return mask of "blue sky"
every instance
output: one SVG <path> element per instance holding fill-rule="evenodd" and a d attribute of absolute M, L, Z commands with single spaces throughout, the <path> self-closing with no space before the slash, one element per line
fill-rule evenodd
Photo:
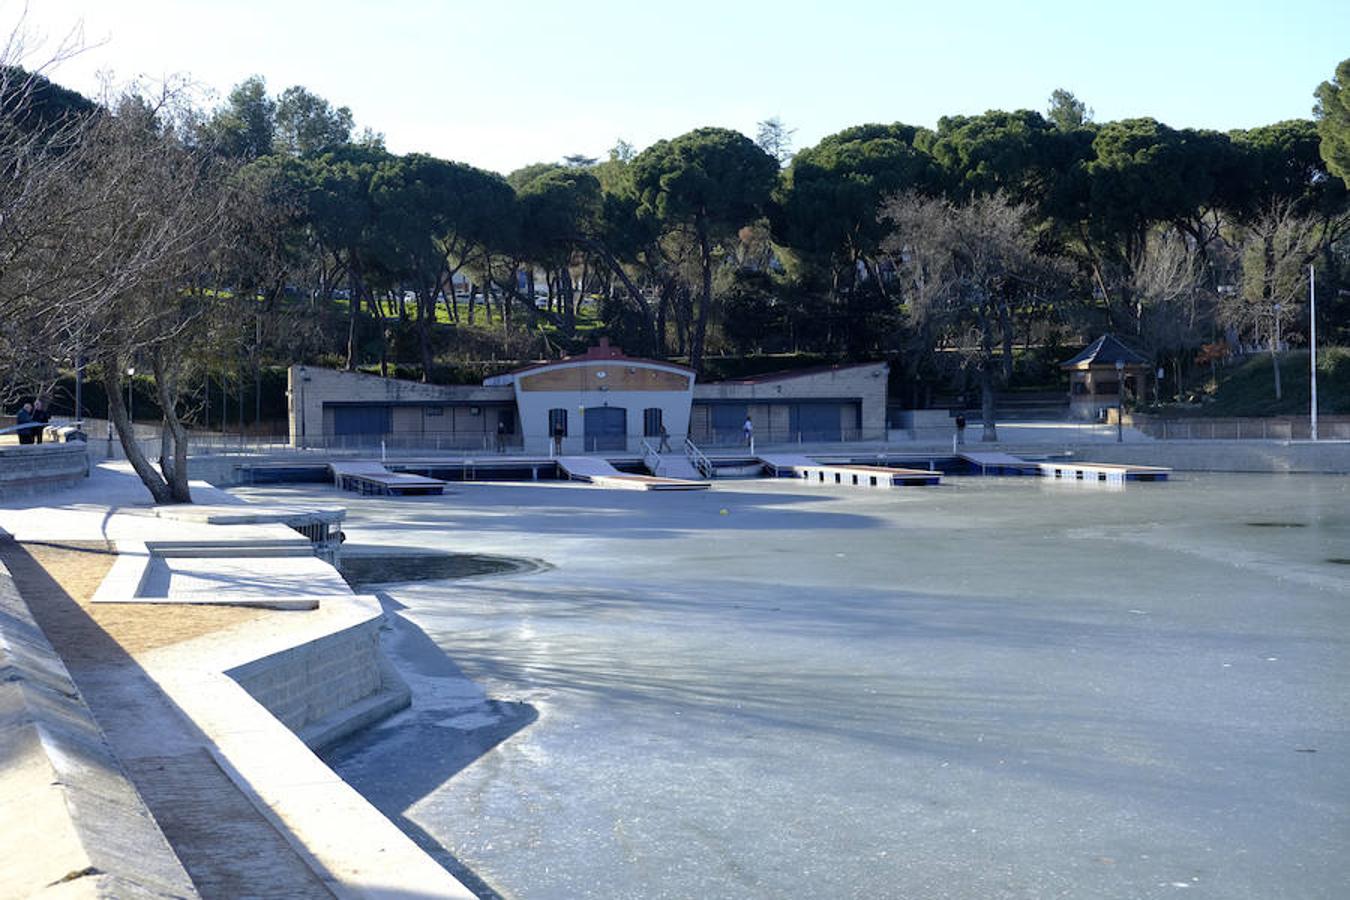
<path fill-rule="evenodd" d="M 933 126 L 941 115 L 1044 106 L 1053 88 L 1067 87 L 1094 108 L 1098 121 L 1148 114 L 1177 127 L 1240 128 L 1311 115 L 1312 92 L 1350 52 L 1350 3 L 1295 0 L 1284 2 L 983 2 L 680 0 L 673 2 L 462 0 L 326 0 L 32 0 L 26 26 L 50 47 L 81 20 L 89 49 L 50 73 L 59 83 L 97 94 L 100 71 L 119 79 L 185 74 L 219 97 L 249 74 L 262 74 L 274 92 L 298 83 L 353 111 L 358 123 L 384 133 L 394 152 L 422 151 L 505 172 L 524 164 L 579 153 L 601 156 L 620 137 L 640 147 L 703 125 L 721 125 L 753 135 L 757 121 L 776 115 L 796 130 L 793 143 L 801 148 L 847 126 L 875 121 Z M 11 29 L 24 4 L 0 0 L 0 26 Z"/>

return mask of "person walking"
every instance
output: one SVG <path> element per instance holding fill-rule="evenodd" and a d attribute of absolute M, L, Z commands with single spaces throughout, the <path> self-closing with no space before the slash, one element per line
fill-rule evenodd
<path fill-rule="evenodd" d="M 658 453 L 662 453 L 671 452 L 672 450 L 669 440 L 669 433 L 663 422 L 659 427 L 659 439 Z"/>
<path fill-rule="evenodd" d="M 965 445 L 964 435 L 967 423 L 963 414 L 958 414 L 955 419 L 956 437 L 956 443 L 959 445 Z"/>
<path fill-rule="evenodd" d="M 750 447 L 753 443 L 753 423 L 751 417 L 747 414 L 743 424 L 743 444 Z"/>

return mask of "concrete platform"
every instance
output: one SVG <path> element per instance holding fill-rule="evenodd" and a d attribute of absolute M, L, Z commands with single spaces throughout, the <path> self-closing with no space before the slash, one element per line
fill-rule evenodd
<path fill-rule="evenodd" d="M 1160 467 L 1122 464 L 1077 462 L 1037 463 L 1041 474 L 1048 478 L 1084 481 L 1114 482 L 1135 481 L 1164 481 L 1168 479 L 1172 469 Z"/>
<path fill-rule="evenodd" d="M 793 466 L 797 475 L 804 483 L 819 486 L 825 485 L 884 489 L 915 486 L 933 486 L 941 484 L 942 474 L 937 471 L 864 465 L 826 465 Z"/>
<path fill-rule="evenodd" d="M 204 896 L 470 897 L 474 895 L 328 768 L 311 750 L 408 704 L 408 690 L 382 661 L 378 640 L 384 616 L 376 597 L 352 594 L 331 566 L 314 557 L 308 541 L 280 523 L 219 525 L 154 514 L 133 474 L 117 466 L 101 468 L 80 488 L 43 498 L 42 507 L 0 502 L 0 527 L 14 534 L 29 589 L 44 591 L 52 626 L 64 637 L 62 653 L 76 655 L 70 671 L 167 836 Z M 107 558 L 109 544 L 141 551 L 119 555 L 104 586 L 89 585 L 83 602 L 61 588 L 23 548 L 47 554 L 93 552 Z M 139 602 L 115 606 L 90 602 L 99 593 L 117 591 L 138 602 L 158 592 L 178 610 L 150 610 Z M 305 613 L 214 606 L 222 596 L 237 602 L 310 607 Z M 234 552 L 247 547 L 268 552 L 254 557 Z"/>
<path fill-rule="evenodd" d="M 329 467 L 333 474 L 336 485 L 341 489 L 364 494 L 399 496 L 412 495 L 438 495 L 444 492 L 445 481 L 418 475 L 390 472 L 382 463 L 368 462 L 330 462 Z"/>
<path fill-rule="evenodd" d="M 597 457 L 564 456 L 558 458 L 557 463 L 570 479 L 588 482 L 599 486 L 619 489 L 673 491 L 705 490 L 710 486 L 706 482 L 655 476 L 632 475 L 621 472 L 605 459 Z"/>

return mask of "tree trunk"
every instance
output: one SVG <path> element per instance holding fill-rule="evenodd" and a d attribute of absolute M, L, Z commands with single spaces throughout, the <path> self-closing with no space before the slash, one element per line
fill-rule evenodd
<path fill-rule="evenodd" d="M 435 293 L 426 294 L 420 291 L 417 296 L 419 349 L 422 363 L 422 370 L 421 383 L 429 383 L 433 360 L 431 337 L 431 324 L 435 314 Z"/>
<path fill-rule="evenodd" d="M 1014 315 L 1008 303 L 1002 303 L 999 308 L 1002 343 L 1002 357 L 1001 361 L 1003 377 L 1005 384 L 1011 384 L 1013 376 L 1013 355 L 1015 336 L 1015 324 Z"/>
<path fill-rule="evenodd" d="M 360 280 L 354 271 L 349 271 L 348 285 L 349 289 L 348 304 L 349 308 L 347 347 L 346 358 L 344 367 L 347 372 L 355 371 L 356 365 L 356 334 L 358 317 L 362 296 Z"/>
<path fill-rule="evenodd" d="M 383 304 L 376 296 L 374 291 L 369 291 L 367 299 L 369 309 L 371 310 L 378 329 L 380 340 L 379 369 L 381 377 L 388 378 L 388 332 L 386 327 Z"/>
<path fill-rule="evenodd" d="M 1274 280 L 1276 265 L 1274 243 L 1274 228 L 1270 227 L 1263 233 L 1262 260 L 1263 267 L 1262 288 L 1263 298 L 1270 306 L 1273 318 L 1270 342 L 1275 398 L 1278 401 L 1282 399 L 1282 389 L 1278 355 L 1277 338 L 1279 312 L 1276 307 Z"/>
<path fill-rule="evenodd" d="M 563 327 L 565 332 L 569 335 L 575 334 L 575 307 L 572 280 L 569 265 L 565 264 L 559 268 L 557 276 L 558 281 Z"/>
<path fill-rule="evenodd" d="M 661 352 L 661 340 L 657 327 L 654 323 L 652 311 L 646 299 L 613 255 L 603 245 L 596 241 L 584 240 L 585 246 L 598 255 L 609 271 L 621 281 L 641 311 L 647 338 L 651 342 L 645 347 L 637 348 L 639 352 Z M 661 329 L 664 325 L 664 317 L 662 317 Z"/>
<path fill-rule="evenodd" d="M 123 396 L 122 367 L 120 360 L 105 358 L 102 362 L 102 381 L 107 397 L 108 414 L 117 431 L 122 448 L 128 460 L 156 503 L 166 504 L 175 502 L 170 487 L 162 475 L 148 460 L 135 440 L 132 425 L 129 418 Z"/>
<path fill-rule="evenodd" d="M 177 387 L 176 376 L 170 372 L 163 359 L 162 353 L 157 351 L 152 359 L 158 397 L 163 417 L 161 440 L 161 470 L 168 484 L 173 502 L 192 503 L 188 477 L 188 433 L 177 414 Z"/>
<path fill-rule="evenodd" d="M 981 314 L 981 347 L 980 370 L 981 404 L 983 425 L 981 442 L 997 442 L 995 415 L 994 376 L 995 364 L 993 352 L 995 340 L 992 311 L 986 311 Z"/>
<path fill-rule="evenodd" d="M 690 344 L 689 366 L 697 372 L 701 371 L 704 353 L 707 326 L 712 299 L 712 267 L 711 242 L 706 221 L 700 216 L 696 223 L 696 227 L 700 253 L 701 273 L 700 300 L 698 310 L 695 317 L 693 334 Z"/>

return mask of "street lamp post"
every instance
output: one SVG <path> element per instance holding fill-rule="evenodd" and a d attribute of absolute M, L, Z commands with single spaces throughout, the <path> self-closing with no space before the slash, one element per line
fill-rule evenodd
<path fill-rule="evenodd" d="M 128 379 L 128 400 L 127 404 L 128 408 L 128 419 L 131 437 L 134 439 L 134 417 L 133 394 L 135 367 L 128 367 L 127 371 Z"/>
<path fill-rule="evenodd" d="M 1117 443 L 1123 443 L 1123 404 L 1125 384 L 1124 383 L 1124 370 L 1125 364 L 1123 360 L 1118 359 L 1114 362 L 1117 375 Z"/>

